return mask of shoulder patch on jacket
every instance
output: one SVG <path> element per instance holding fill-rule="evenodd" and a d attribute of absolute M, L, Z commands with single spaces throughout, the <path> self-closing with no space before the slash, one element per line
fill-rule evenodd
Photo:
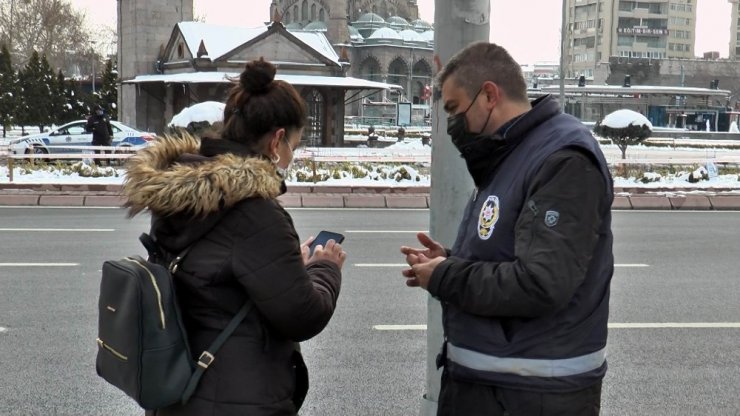
<path fill-rule="evenodd" d="M 549 227 L 553 227 L 558 224 L 559 216 L 560 215 L 558 211 L 550 210 L 548 210 L 545 215 L 544 222 L 545 220 L 545 225 Z"/>

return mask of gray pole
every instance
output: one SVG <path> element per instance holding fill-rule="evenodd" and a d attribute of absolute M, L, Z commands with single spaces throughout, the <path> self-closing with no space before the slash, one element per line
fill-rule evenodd
<path fill-rule="evenodd" d="M 432 118 L 433 118 L 432 177 L 430 212 L 430 236 L 447 247 L 452 247 L 464 207 L 472 192 L 473 184 L 463 161 L 446 133 L 447 125 L 439 88 L 436 88 L 433 95 Z M 435 54 L 443 65 L 457 52 L 472 42 L 489 40 L 491 5 L 490 0 L 435 0 Z M 436 415 L 441 373 L 436 369 L 435 359 L 441 348 L 443 337 L 441 318 L 441 308 L 438 302 L 428 296 L 427 339 L 427 367 L 426 386 L 419 415 Z"/>
<path fill-rule="evenodd" d="M 560 68 L 559 82 L 560 90 L 560 101 L 561 111 L 565 112 L 565 64 L 567 25 L 567 0 L 562 0 L 561 32 L 561 45 Z"/>

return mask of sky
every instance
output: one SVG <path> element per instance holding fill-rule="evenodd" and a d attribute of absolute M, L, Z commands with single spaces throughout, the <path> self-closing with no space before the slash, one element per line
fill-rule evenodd
<path fill-rule="evenodd" d="M 562 3 L 557 0 L 491 0 L 492 7 L 490 40 L 505 47 L 520 64 L 530 64 L 543 61 L 559 61 L 559 41 Z M 706 51 L 718 51 L 721 57 L 727 57 L 729 50 L 731 5 L 725 0 L 696 0 L 697 5 L 696 54 L 700 56 Z M 205 18 L 208 23 L 251 27 L 258 26 L 269 19 L 269 0 L 198 0 L 194 0 L 196 16 Z M 77 9 L 85 12 L 89 23 L 93 25 L 102 24 L 115 28 L 117 0 L 69 0 Z M 434 20 L 434 0 L 418 0 L 421 18 L 430 22 Z M 246 1 L 252 4 L 260 3 L 264 5 L 247 12 L 245 5 Z"/>

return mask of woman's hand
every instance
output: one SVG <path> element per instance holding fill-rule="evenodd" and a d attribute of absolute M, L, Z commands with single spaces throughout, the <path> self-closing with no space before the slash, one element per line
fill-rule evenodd
<path fill-rule="evenodd" d="M 334 263 L 341 269 L 346 258 L 346 252 L 342 249 L 341 245 L 335 242 L 335 240 L 331 239 L 327 241 L 326 246 L 318 245 L 314 248 L 313 256 L 310 253 L 310 245 L 316 237 L 311 236 L 301 244 L 301 253 L 305 265 L 321 260 L 326 260 Z"/>

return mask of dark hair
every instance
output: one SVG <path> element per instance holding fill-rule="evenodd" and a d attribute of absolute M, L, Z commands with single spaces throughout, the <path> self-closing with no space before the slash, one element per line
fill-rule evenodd
<path fill-rule="evenodd" d="M 224 125 L 221 131 L 221 138 L 243 143 L 257 150 L 264 135 L 279 128 L 284 128 L 289 131 L 294 131 L 305 126 L 306 122 L 306 109 L 304 101 L 293 87 L 285 81 L 274 79 L 276 72 L 276 67 L 262 58 L 247 63 L 237 82 L 230 90 L 224 111 Z"/>
<path fill-rule="evenodd" d="M 503 47 L 492 43 L 484 42 L 477 42 L 469 45 L 452 57 L 449 62 L 445 65 L 437 76 L 436 82 L 439 89 L 451 76 L 457 85 L 465 89 L 468 95 L 472 98 L 479 90 L 485 81 L 491 81 L 501 88 L 509 99 L 516 101 L 527 102 L 527 86 L 520 66 Z"/>

